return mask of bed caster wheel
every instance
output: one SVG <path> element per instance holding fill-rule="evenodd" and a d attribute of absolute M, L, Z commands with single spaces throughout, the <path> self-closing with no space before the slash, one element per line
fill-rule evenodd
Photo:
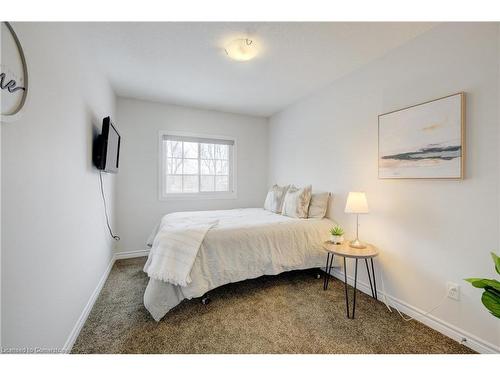
<path fill-rule="evenodd" d="M 201 299 L 202 304 L 204 305 L 208 305 L 210 302 L 211 301 L 209 297 L 205 297 Z"/>

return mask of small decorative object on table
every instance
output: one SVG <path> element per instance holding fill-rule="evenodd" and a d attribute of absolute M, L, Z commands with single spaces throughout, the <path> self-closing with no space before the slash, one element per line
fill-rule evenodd
<path fill-rule="evenodd" d="M 339 225 L 332 227 L 330 230 L 331 237 L 330 241 L 334 244 L 341 244 L 344 240 L 344 236 L 343 238 L 344 231 Z"/>

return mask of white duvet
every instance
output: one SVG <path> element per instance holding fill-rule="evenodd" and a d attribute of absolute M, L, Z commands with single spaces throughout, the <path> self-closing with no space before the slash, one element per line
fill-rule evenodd
<path fill-rule="evenodd" d="M 329 230 L 334 223 L 328 219 L 297 219 L 277 214 L 258 208 L 192 212 L 182 212 L 168 215 L 180 220 L 197 219 L 205 221 L 216 220 L 217 224 L 207 232 L 199 249 L 190 273 L 191 282 L 186 286 L 175 285 L 152 278 L 149 281 L 144 296 L 144 304 L 155 320 L 159 320 L 171 309 L 185 299 L 196 298 L 221 285 L 266 275 L 274 275 L 286 271 L 324 266 L 325 254 L 321 244 L 329 238 Z"/>

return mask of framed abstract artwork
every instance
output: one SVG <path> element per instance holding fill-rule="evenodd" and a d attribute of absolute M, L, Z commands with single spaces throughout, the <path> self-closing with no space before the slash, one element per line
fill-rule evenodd
<path fill-rule="evenodd" d="M 379 139 L 378 152 L 378 175 L 380 179 L 464 179 L 465 141 L 465 93 L 458 93 L 387 113 L 378 116 L 378 135 Z"/>

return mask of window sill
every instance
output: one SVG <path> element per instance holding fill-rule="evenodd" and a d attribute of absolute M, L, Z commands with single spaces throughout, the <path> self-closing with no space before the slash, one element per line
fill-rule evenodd
<path fill-rule="evenodd" d="M 211 200 L 218 199 L 222 200 L 229 199 L 237 199 L 237 192 L 222 192 L 220 193 L 184 193 L 161 195 L 159 198 L 160 201 L 181 200 Z"/>

